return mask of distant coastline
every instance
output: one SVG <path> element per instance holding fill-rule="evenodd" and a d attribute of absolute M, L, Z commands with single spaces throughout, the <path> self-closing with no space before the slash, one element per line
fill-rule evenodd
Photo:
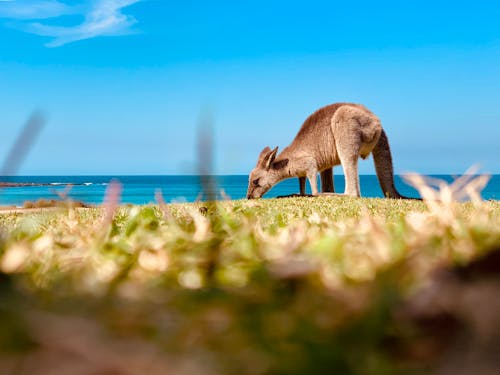
<path fill-rule="evenodd" d="M 0 188 L 5 187 L 34 187 L 49 186 L 53 186 L 57 184 L 52 183 L 36 182 L 0 182 Z M 76 185 L 72 183 L 71 183 L 58 183 L 57 185 Z"/>
<path fill-rule="evenodd" d="M 48 186 L 51 184 L 45 183 L 31 183 L 13 182 L 0 182 L 0 188 L 3 187 L 18 187 L 37 186 Z"/>

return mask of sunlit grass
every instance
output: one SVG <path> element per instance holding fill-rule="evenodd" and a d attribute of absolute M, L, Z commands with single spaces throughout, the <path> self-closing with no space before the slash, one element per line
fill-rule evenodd
<path fill-rule="evenodd" d="M 311 373 L 332 369 L 346 373 L 404 372 L 405 367 L 394 361 L 381 343 L 394 335 L 390 311 L 420 288 L 437 266 L 463 264 L 500 248 L 500 205 L 499 201 L 456 203 L 452 199 L 426 202 L 405 200 L 338 197 L 269 199 L 149 206 L 124 206 L 116 208 L 113 204 L 100 208 L 65 208 L 35 213 L 0 213 L 1 236 L 0 269 L 13 283 L 12 292 L 31 302 L 28 318 L 34 315 L 43 318 L 46 310 L 59 317 L 59 323 L 54 323 L 63 335 L 73 332 L 63 323 L 77 316 L 104 331 L 88 340 L 106 343 L 117 351 L 122 350 L 115 340 L 121 336 L 133 341 L 138 352 L 122 360 L 135 361 L 141 352 L 154 350 L 176 358 L 169 366 L 194 366 L 187 373 Z M 43 348 L 51 345 L 43 338 L 49 333 L 32 321 L 24 333 Z M 24 305 L 15 302 L 3 311 Z M 108 350 L 106 358 L 111 357 L 113 350 Z M 90 350 L 87 356 L 98 355 Z M 10 344 L 0 341 L 8 349 Z"/>

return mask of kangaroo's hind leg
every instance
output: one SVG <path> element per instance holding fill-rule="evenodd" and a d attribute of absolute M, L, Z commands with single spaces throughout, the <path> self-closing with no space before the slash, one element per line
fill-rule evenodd
<path fill-rule="evenodd" d="M 358 161 L 363 144 L 363 135 L 361 131 L 361 124 L 359 120 L 363 113 L 358 109 L 346 106 L 338 109 L 332 120 L 332 129 L 335 136 L 335 146 L 339 159 L 344 171 L 345 181 L 345 195 L 360 197 L 360 192 L 358 168 Z"/>
<path fill-rule="evenodd" d="M 348 149 L 341 151 L 339 149 L 339 157 L 344 171 L 345 179 L 345 189 L 344 194 L 351 196 L 360 197 L 360 189 L 358 169 L 358 155 L 356 151 Z"/>

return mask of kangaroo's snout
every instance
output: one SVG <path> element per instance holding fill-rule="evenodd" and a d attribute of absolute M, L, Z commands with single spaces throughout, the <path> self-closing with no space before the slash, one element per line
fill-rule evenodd
<path fill-rule="evenodd" d="M 262 197 L 262 194 L 255 194 L 252 192 L 253 193 L 248 193 L 247 195 L 247 199 L 257 199 Z"/>

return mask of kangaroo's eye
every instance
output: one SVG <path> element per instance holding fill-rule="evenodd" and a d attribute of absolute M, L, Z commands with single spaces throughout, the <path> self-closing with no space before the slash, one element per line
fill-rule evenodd
<path fill-rule="evenodd" d="M 259 185 L 259 179 L 256 179 L 252 181 L 253 186 L 258 187 Z"/>

